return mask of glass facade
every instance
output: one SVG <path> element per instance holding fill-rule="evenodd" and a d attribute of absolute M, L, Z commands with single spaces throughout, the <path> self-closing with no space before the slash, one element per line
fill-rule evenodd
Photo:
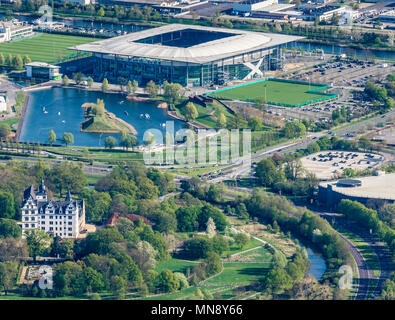
<path fill-rule="evenodd" d="M 274 70 L 282 68 L 282 60 L 279 47 L 267 48 L 203 64 L 197 64 L 178 61 L 170 61 L 154 59 L 94 53 L 95 65 L 94 77 L 100 81 L 106 77 L 110 82 L 117 83 L 120 77 L 129 80 L 137 80 L 141 86 L 152 80 L 156 83 L 162 83 L 165 81 L 181 84 L 183 86 L 205 86 L 214 84 L 223 85 L 229 81 L 246 79 L 261 78 L 266 71 Z"/>

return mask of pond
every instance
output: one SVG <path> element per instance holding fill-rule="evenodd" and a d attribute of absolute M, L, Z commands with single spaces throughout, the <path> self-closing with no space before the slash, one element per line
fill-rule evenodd
<path fill-rule="evenodd" d="M 103 99 L 107 110 L 133 126 L 138 131 L 137 138 L 142 143 L 144 132 L 149 129 L 157 129 L 161 131 L 164 137 L 166 130 L 165 125 L 166 121 L 173 121 L 175 132 L 184 127 L 184 122 L 172 118 L 167 115 L 166 109 L 158 109 L 156 103 L 143 101 L 130 101 L 126 99 L 124 95 L 105 93 L 80 89 L 68 88 L 52 88 L 29 92 L 29 102 L 23 123 L 19 140 L 21 142 L 34 142 L 47 143 L 49 131 L 54 130 L 59 141 L 64 132 L 71 132 L 74 136 L 74 145 L 78 146 L 97 147 L 103 147 L 105 138 L 110 135 L 119 140 L 119 134 L 110 134 L 88 133 L 80 131 L 80 124 L 85 120 L 83 115 L 84 109 L 80 106 L 86 102 L 95 102 L 99 99 Z M 61 144 L 61 140 L 56 143 Z M 43 111 L 44 106 L 46 113 Z"/>
<path fill-rule="evenodd" d="M 312 275 L 318 280 L 320 280 L 322 276 L 325 272 L 326 270 L 326 265 L 325 261 L 319 253 L 314 252 L 311 248 L 307 247 L 307 252 L 310 262 L 310 267 L 308 272 L 307 273 Z"/>

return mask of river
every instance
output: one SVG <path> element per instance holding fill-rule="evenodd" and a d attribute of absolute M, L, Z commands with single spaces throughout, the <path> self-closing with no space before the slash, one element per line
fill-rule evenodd
<path fill-rule="evenodd" d="M 318 280 L 320 280 L 323 274 L 325 273 L 326 269 L 326 265 L 325 261 L 322 256 L 318 253 L 313 251 L 311 248 L 307 247 L 307 252 L 310 262 L 310 267 L 307 273 L 312 275 Z"/>

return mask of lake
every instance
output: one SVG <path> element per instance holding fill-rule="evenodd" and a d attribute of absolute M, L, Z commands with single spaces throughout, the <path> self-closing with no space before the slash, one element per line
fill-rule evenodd
<path fill-rule="evenodd" d="M 164 137 L 166 130 L 165 121 L 174 121 L 174 130 L 176 131 L 184 127 L 184 122 L 172 118 L 167 115 L 166 109 L 161 109 L 157 108 L 157 104 L 152 102 L 142 102 L 130 101 L 125 98 L 126 95 L 105 93 L 80 89 L 68 88 L 52 88 L 29 92 L 29 103 L 25 116 L 19 139 L 20 142 L 34 142 L 47 143 L 48 136 L 50 129 L 54 130 L 58 139 L 58 144 L 61 144 L 60 138 L 64 132 L 71 132 L 74 136 L 74 145 L 78 146 L 97 147 L 103 147 L 105 138 L 110 135 L 119 140 L 119 134 L 109 134 L 87 133 L 80 131 L 80 123 L 86 119 L 83 117 L 84 109 L 80 106 L 86 102 L 95 102 L 99 99 L 103 99 L 107 110 L 132 125 L 138 131 L 137 138 L 142 143 L 144 132 L 148 129 L 157 129 L 161 131 Z M 47 113 L 42 112 L 44 106 Z M 145 118 L 145 114 L 149 114 L 149 118 Z"/>

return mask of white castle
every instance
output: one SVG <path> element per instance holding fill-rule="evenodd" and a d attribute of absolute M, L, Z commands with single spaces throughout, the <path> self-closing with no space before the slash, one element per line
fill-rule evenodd
<path fill-rule="evenodd" d="M 62 238 L 77 238 L 85 225 L 85 206 L 83 200 L 73 200 L 69 190 L 64 201 L 60 201 L 48 200 L 46 188 L 43 180 L 37 191 L 32 185 L 25 190 L 22 205 L 22 236 L 25 236 L 25 231 L 32 229 L 40 229 L 52 236 L 58 236 Z"/>

